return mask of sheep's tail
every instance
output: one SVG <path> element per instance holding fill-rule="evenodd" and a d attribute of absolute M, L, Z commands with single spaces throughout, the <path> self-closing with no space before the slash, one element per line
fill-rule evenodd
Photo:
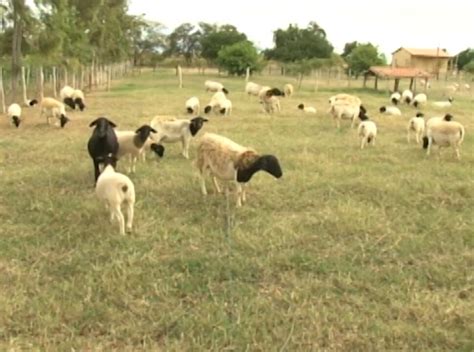
<path fill-rule="evenodd" d="M 121 188 L 123 192 L 123 193 L 127 193 L 128 189 L 128 187 L 125 183 L 124 186 L 123 184 Z"/>
<path fill-rule="evenodd" d="M 370 144 L 373 138 L 374 137 L 370 136 L 367 138 L 367 143 Z"/>

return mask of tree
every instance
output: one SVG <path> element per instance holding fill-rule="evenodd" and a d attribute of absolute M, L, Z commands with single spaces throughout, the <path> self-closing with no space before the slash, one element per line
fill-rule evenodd
<path fill-rule="evenodd" d="M 387 64 L 386 62 L 383 55 L 379 53 L 377 47 L 376 47 L 370 43 L 365 44 L 358 44 L 351 52 L 347 57 L 346 60 L 352 73 L 357 77 L 363 72 L 367 70 L 370 66 L 381 65 Z"/>
<path fill-rule="evenodd" d="M 169 46 L 165 53 L 167 56 L 176 55 L 182 55 L 185 59 L 188 64 L 192 62 L 193 57 L 198 56 L 200 52 L 200 44 L 199 40 L 201 35 L 201 32 L 197 30 L 192 24 L 188 23 L 184 23 L 176 28 L 168 37 Z"/>
<path fill-rule="evenodd" d="M 457 67 L 459 70 L 463 69 L 465 65 L 473 61 L 474 59 L 474 49 L 469 48 L 461 52 L 457 55 Z"/>
<path fill-rule="evenodd" d="M 469 73 L 474 74 L 474 58 L 473 60 L 463 66 L 463 70 Z"/>
<path fill-rule="evenodd" d="M 217 59 L 219 51 L 226 46 L 229 46 L 239 42 L 247 40 L 247 38 L 245 34 L 238 32 L 235 26 L 229 25 L 222 25 L 224 26 L 211 28 L 207 27 L 202 33 L 200 41 L 201 46 L 202 50 L 201 52 L 201 56 L 211 62 L 213 62 Z"/>
<path fill-rule="evenodd" d="M 259 56 L 257 50 L 250 41 L 246 40 L 247 41 L 242 41 L 232 45 L 223 47 L 218 53 L 217 64 L 222 68 L 228 71 L 229 74 L 241 76 L 245 74 L 248 66 L 251 72 L 258 70 L 261 68 Z"/>
<path fill-rule="evenodd" d="M 274 38 L 275 48 L 266 51 L 267 58 L 274 59 L 285 62 L 294 62 L 300 60 L 316 58 L 329 58 L 333 51 L 333 47 L 327 39 L 325 31 L 314 22 L 310 22 L 307 28 L 301 29 L 296 25 L 291 25 L 285 30 L 279 29 L 274 32 Z"/>
<path fill-rule="evenodd" d="M 357 41 L 353 41 L 353 42 L 346 43 L 344 47 L 343 52 L 341 55 L 341 57 L 345 58 L 357 47 L 358 43 Z"/>

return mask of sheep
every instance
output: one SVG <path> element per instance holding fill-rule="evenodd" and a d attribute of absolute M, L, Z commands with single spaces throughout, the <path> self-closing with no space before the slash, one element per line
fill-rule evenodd
<path fill-rule="evenodd" d="M 38 100 L 36 99 L 25 99 L 24 104 L 27 107 L 33 107 L 33 106 L 38 104 Z"/>
<path fill-rule="evenodd" d="M 286 97 L 290 97 L 292 96 L 294 92 L 294 88 L 292 84 L 288 83 L 286 85 L 285 83 L 283 90 L 285 94 Z"/>
<path fill-rule="evenodd" d="M 390 101 L 395 105 L 398 105 L 399 101 L 400 103 L 401 98 L 401 94 L 399 92 L 395 92 L 393 93 L 392 93 L 390 97 Z"/>
<path fill-rule="evenodd" d="M 358 105 L 359 107 L 362 103 L 362 101 L 356 96 L 351 95 L 344 93 L 340 93 L 338 94 L 333 96 L 329 98 L 329 101 L 330 105 L 334 105 L 336 103 L 340 102 L 344 103 Z"/>
<path fill-rule="evenodd" d="M 196 115 L 200 113 L 200 103 L 198 98 L 194 96 L 185 101 L 185 105 L 187 112 L 187 113 Z"/>
<path fill-rule="evenodd" d="M 414 132 L 417 144 L 421 142 L 423 134 L 425 129 L 425 125 L 424 114 L 420 112 L 418 112 L 415 117 L 412 117 L 409 121 L 407 127 L 407 140 L 410 144 L 410 140 L 411 132 Z"/>
<path fill-rule="evenodd" d="M 446 92 L 449 94 L 453 94 L 457 91 L 459 90 L 459 85 L 458 83 L 455 83 L 451 84 L 445 87 Z"/>
<path fill-rule="evenodd" d="M 7 110 L 7 115 L 11 120 L 14 125 L 18 128 L 22 120 L 21 119 L 22 110 L 19 104 L 14 103 L 10 105 Z"/>
<path fill-rule="evenodd" d="M 74 110 L 75 108 L 75 103 L 73 97 L 75 91 L 74 88 L 71 87 L 67 85 L 60 90 L 60 98 L 63 102 L 65 104 Z"/>
<path fill-rule="evenodd" d="M 358 134 L 361 139 L 361 144 L 360 148 L 362 149 L 364 148 L 366 144 L 370 144 L 375 147 L 375 142 L 377 133 L 377 129 L 376 125 L 372 120 L 371 122 L 365 114 L 362 114 L 358 117 L 361 121 L 358 128 Z"/>
<path fill-rule="evenodd" d="M 431 125 L 437 123 L 441 121 L 451 121 L 453 118 L 454 117 L 450 114 L 446 114 L 442 117 L 433 117 L 427 120 L 425 126 L 425 131 Z"/>
<path fill-rule="evenodd" d="M 265 87 L 262 87 L 258 95 L 261 101 L 265 101 L 264 100 L 272 97 L 273 96 L 285 96 L 285 93 L 279 89 L 277 88 L 272 88 L 268 86 L 263 86 Z"/>
<path fill-rule="evenodd" d="M 275 112 L 281 112 L 281 107 L 280 102 L 278 98 L 274 96 L 269 96 L 271 97 L 267 97 L 260 103 L 263 104 L 263 108 L 264 112 L 271 114 Z"/>
<path fill-rule="evenodd" d="M 65 109 L 65 105 L 53 98 L 46 97 L 41 100 L 40 105 L 40 119 L 44 113 L 46 117 L 47 124 L 50 124 L 49 117 L 55 117 L 59 119 L 61 128 L 63 128 L 70 119 L 66 116 Z"/>
<path fill-rule="evenodd" d="M 150 124 L 157 132 L 151 135 L 151 140 L 160 143 L 174 143 L 180 141 L 182 145 L 182 154 L 187 160 L 189 157 L 189 148 L 192 137 L 196 136 L 203 126 L 205 122 L 208 122 L 208 119 L 199 116 L 191 119 L 166 119 L 166 117 L 158 116 L 153 118 Z"/>
<path fill-rule="evenodd" d="M 434 143 L 440 148 L 445 147 L 452 146 L 456 154 L 457 159 L 460 160 L 460 147 L 463 141 L 465 134 L 465 130 L 463 125 L 458 122 L 454 121 L 449 121 L 441 120 L 443 121 L 438 121 L 427 126 L 427 132 L 425 137 L 423 137 L 423 148 L 427 150 L 427 156 L 431 155 L 430 154 L 431 148 Z"/>
<path fill-rule="evenodd" d="M 126 205 L 126 211 L 127 219 L 126 226 L 127 232 L 131 232 L 133 223 L 134 211 L 134 206 L 136 198 L 134 185 L 130 178 L 123 174 L 119 173 L 114 170 L 114 165 L 117 160 L 108 156 L 105 160 L 105 166 L 97 181 L 95 189 L 97 197 L 105 203 L 106 207 L 110 212 L 110 221 L 117 220 L 119 224 L 119 230 L 121 235 L 125 235 L 125 221 L 124 216 L 121 210 L 122 205 Z"/>
<path fill-rule="evenodd" d="M 211 99 L 207 106 L 205 107 L 204 111 L 207 115 L 212 110 L 216 113 L 221 110 L 221 105 L 226 105 L 225 100 L 226 102 L 227 98 L 223 92 L 216 92 L 211 98 Z"/>
<path fill-rule="evenodd" d="M 316 108 L 310 106 L 306 106 L 302 103 L 297 106 L 297 107 L 305 113 L 316 114 L 317 111 Z"/>
<path fill-rule="evenodd" d="M 449 96 L 448 101 L 436 101 L 432 103 L 433 106 L 437 108 L 446 108 L 451 107 L 452 103 L 454 100 L 451 96 L 450 98 Z"/>
<path fill-rule="evenodd" d="M 383 106 L 379 108 L 380 113 L 384 113 L 388 115 L 401 116 L 401 112 L 397 107 L 391 106 Z"/>
<path fill-rule="evenodd" d="M 143 125 L 135 131 L 115 131 L 119 147 L 116 156 L 118 160 L 127 155 L 131 156 L 130 157 L 130 166 L 128 169 L 128 173 L 134 173 L 135 169 L 136 161 L 143 152 L 148 139 L 149 139 L 150 133 L 157 133 L 157 131 L 152 127 L 148 125 Z"/>
<path fill-rule="evenodd" d="M 221 83 L 213 81 L 207 80 L 206 79 L 204 86 L 205 84 L 205 87 L 206 91 L 215 92 L 222 92 L 226 94 L 229 94 L 229 92 Z"/>
<path fill-rule="evenodd" d="M 116 157 L 119 147 L 117 137 L 114 128 L 117 127 L 116 124 L 105 117 L 100 117 L 90 123 L 89 127 L 96 126 L 88 142 L 88 151 L 93 161 L 95 176 L 94 180 L 97 181 L 100 171 L 99 166 L 105 162 L 106 157 L 111 156 Z M 112 165 L 115 169 L 116 166 L 115 161 Z"/>
<path fill-rule="evenodd" d="M 247 82 L 245 87 L 245 91 L 248 95 L 250 98 L 250 95 L 259 96 L 259 94 L 262 88 L 262 86 L 252 82 Z"/>
<path fill-rule="evenodd" d="M 343 118 L 347 118 L 351 119 L 351 129 L 356 122 L 357 117 L 366 112 L 362 105 L 358 105 L 342 100 L 340 101 L 336 100 L 331 106 L 330 112 L 335 120 L 336 120 L 336 124 L 337 128 L 340 128 L 340 122 Z"/>
<path fill-rule="evenodd" d="M 84 94 L 81 90 L 77 89 L 75 89 L 73 94 L 72 96 L 75 105 L 79 106 L 80 111 L 83 111 L 86 106 L 85 105 L 85 99 Z"/>
<path fill-rule="evenodd" d="M 427 101 L 427 97 L 426 94 L 422 93 L 418 93 L 413 99 L 413 105 L 417 108 L 420 106 L 425 105 Z"/>
<path fill-rule="evenodd" d="M 197 158 L 195 164 L 199 170 L 201 182 L 201 191 L 203 195 L 207 195 L 205 180 L 205 174 L 211 174 L 216 191 L 220 193 L 221 191 L 216 179 L 235 182 L 237 190 L 237 206 L 239 207 L 246 201 L 245 186 L 256 172 L 263 170 L 278 178 L 282 177 L 282 170 L 278 160 L 274 155 L 260 155 L 252 149 L 242 146 L 223 136 L 206 132 L 200 141 L 197 150 Z"/>
<path fill-rule="evenodd" d="M 407 89 L 402 92 L 402 96 L 401 98 L 405 103 L 409 105 L 413 100 L 413 94 L 411 90 Z"/>
<path fill-rule="evenodd" d="M 220 105 L 220 113 L 226 116 L 230 116 L 232 111 L 232 102 L 228 99 L 226 99 L 222 101 Z"/>

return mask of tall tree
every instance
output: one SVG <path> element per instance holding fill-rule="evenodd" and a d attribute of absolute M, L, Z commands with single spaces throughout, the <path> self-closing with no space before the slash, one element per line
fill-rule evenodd
<path fill-rule="evenodd" d="M 352 41 L 354 42 L 349 42 L 345 44 L 343 51 L 343 52 L 341 55 L 341 57 L 345 58 L 350 55 L 351 52 L 357 47 L 358 43 L 357 41 Z"/>
<path fill-rule="evenodd" d="M 274 32 L 274 38 L 275 48 L 266 51 L 266 56 L 270 59 L 274 59 L 286 62 L 296 62 L 294 61 L 316 58 L 329 58 L 333 51 L 333 47 L 326 38 L 326 33 L 316 22 L 310 22 L 307 28 L 301 29 L 296 25 L 290 24 L 287 30 L 279 29 Z"/>
<path fill-rule="evenodd" d="M 352 72 L 356 77 L 365 71 L 371 66 L 380 65 L 386 64 L 385 56 L 378 52 L 378 48 L 370 43 L 364 44 L 358 44 L 351 52 L 347 57 L 346 60 Z"/>
<path fill-rule="evenodd" d="M 234 44 L 243 41 L 248 40 L 245 34 L 239 32 L 235 26 L 229 25 L 223 25 L 223 26 L 211 28 L 207 28 L 202 32 L 200 41 L 201 47 L 201 56 L 207 60 L 213 62 L 217 59 L 219 51 L 223 48 Z"/>
<path fill-rule="evenodd" d="M 251 72 L 260 69 L 259 60 L 259 56 L 256 49 L 250 41 L 241 41 L 232 45 L 223 47 L 219 52 L 217 62 L 220 67 L 223 68 L 233 75 L 244 75 L 248 66 Z"/>
<path fill-rule="evenodd" d="M 460 70 L 464 68 L 464 66 L 472 61 L 474 61 L 474 49 L 468 48 L 467 49 L 461 52 L 457 55 L 457 68 Z"/>
<path fill-rule="evenodd" d="M 177 27 L 168 37 L 168 48 L 165 53 L 165 54 L 169 56 L 174 55 L 182 55 L 185 59 L 188 64 L 191 63 L 192 59 L 200 54 L 200 40 L 201 32 L 195 28 L 192 24 L 188 23 L 184 23 Z"/>
<path fill-rule="evenodd" d="M 24 0 L 11 0 L 12 15 L 13 23 L 12 50 L 12 64 L 11 68 L 12 72 L 12 93 L 14 97 L 16 95 L 17 87 L 21 71 L 22 61 L 22 52 L 23 30 L 25 18 L 27 15 L 27 7 Z"/>

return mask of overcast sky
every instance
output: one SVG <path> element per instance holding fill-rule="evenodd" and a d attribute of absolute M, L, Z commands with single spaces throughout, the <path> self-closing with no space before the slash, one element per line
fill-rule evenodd
<path fill-rule="evenodd" d="M 474 0 L 450 0 L 446 1 L 434 0 L 324 0 L 275 0 L 271 1 L 261 0 L 236 0 L 232 1 L 214 0 L 170 0 L 166 1 L 140 0 L 129 0 L 129 13 L 136 15 L 145 14 L 145 18 L 160 22 L 171 31 L 180 24 L 187 22 L 195 24 L 201 21 L 220 24 L 233 24 L 261 49 L 272 47 L 273 31 L 279 28 L 286 28 L 291 22 L 305 28 L 310 21 L 316 21 L 326 32 L 329 40 L 335 47 L 336 52 L 341 53 L 345 43 L 356 40 L 360 42 L 370 42 L 379 46 L 380 50 L 385 53 L 390 62 L 391 53 L 401 46 L 416 48 L 446 48 L 451 55 L 470 47 L 474 47 Z"/>

